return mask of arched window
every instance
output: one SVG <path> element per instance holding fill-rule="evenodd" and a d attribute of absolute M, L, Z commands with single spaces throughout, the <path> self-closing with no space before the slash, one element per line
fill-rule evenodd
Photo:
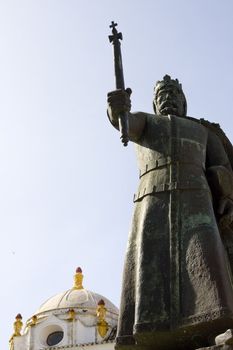
<path fill-rule="evenodd" d="M 47 340 L 47 345 L 52 346 L 57 344 L 62 340 L 64 335 L 63 331 L 56 331 L 48 335 Z"/>

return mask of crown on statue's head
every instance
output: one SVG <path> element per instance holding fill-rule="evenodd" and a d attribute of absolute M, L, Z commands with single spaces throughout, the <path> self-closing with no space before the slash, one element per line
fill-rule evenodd
<path fill-rule="evenodd" d="M 170 79 L 172 78 L 168 75 L 165 75 L 161 81 L 157 81 L 157 82 L 154 89 L 154 93 L 153 106 L 155 113 L 156 114 L 160 114 L 160 112 L 157 108 L 157 96 L 158 92 L 162 89 L 166 89 L 166 87 L 175 87 L 179 92 L 179 96 L 183 103 L 183 111 L 182 115 L 185 116 L 187 115 L 187 104 L 185 96 L 182 88 L 182 84 L 180 83 L 178 79 Z"/>
<path fill-rule="evenodd" d="M 161 81 L 157 81 L 155 87 L 155 93 L 162 88 L 168 86 L 174 86 L 180 90 L 182 91 L 182 84 L 178 82 L 180 81 L 177 79 L 170 79 L 172 78 L 168 75 L 165 75 Z"/>

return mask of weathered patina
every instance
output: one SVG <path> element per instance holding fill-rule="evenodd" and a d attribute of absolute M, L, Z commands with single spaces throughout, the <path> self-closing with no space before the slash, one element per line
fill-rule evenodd
<path fill-rule="evenodd" d="M 233 207 L 233 178 L 229 155 L 232 151 L 229 141 L 225 138 L 219 136 L 221 132 L 219 127 L 206 121 L 194 119 L 186 116 L 187 108 L 186 100 L 180 83 L 167 75 L 155 86 L 154 105 L 155 115 L 141 112 L 130 113 L 131 104 L 129 96 L 126 91 L 119 89 L 108 94 L 108 116 L 113 126 L 118 128 L 118 115 L 124 111 L 128 112 L 129 137 L 135 144 L 140 176 L 139 186 L 134 199 L 135 205 L 131 229 L 129 237 L 124 271 L 120 312 L 116 349 L 123 350 L 137 349 L 142 350 L 194 349 L 214 344 L 214 338 L 233 326 L 233 301 L 232 264 L 229 260 L 230 253 L 232 259 L 232 232 L 231 227 Z M 229 150 L 223 146 L 225 141 Z"/>

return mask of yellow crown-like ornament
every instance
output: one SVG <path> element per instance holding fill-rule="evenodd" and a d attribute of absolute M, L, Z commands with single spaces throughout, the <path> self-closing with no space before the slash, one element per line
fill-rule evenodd
<path fill-rule="evenodd" d="M 14 346 L 13 341 L 14 337 L 21 336 L 22 327 L 23 327 L 22 317 L 20 313 L 16 315 L 15 320 L 13 325 L 14 331 L 14 332 L 11 337 L 9 341 L 10 345 L 10 350 L 14 350 Z"/>
<path fill-rule="evenodd" d="M 97 311 L 96 309 L 97 321 L 97 328 L 100 335 L 103 339 L 105 337 L 108 331 L 108 324 L 106 320 L 106 314 L 107 310 L 105 306 L 105 303 L 103 299 L 102 299 L 98 302 Z"/>
<path fill-rule="evenodd" d="M 76 314 L 74 309 L 69 309 L 68 314 L 68 320 L 70 321 L 74 321 L 76 317 Z"/>
<path fill-rule="evenodd" d="M 17 336 L 21 336 L 21 331 L 23 326 L 22 317 L 20 313 L 16 315 L 14 325 L 13 324 L 14 330 L 14 334 L 12 335 Z"/>
<path fill-rule="evenodd" d="M 82 270 L 79 266 L 76 270 L 76 272 L 74 276 L 74 284 L 73 289 L 75 289 L 79 290 L 84 289 L 82 284 L 83 280 L 83 276 L 84 277 L 82 273 Z"/>

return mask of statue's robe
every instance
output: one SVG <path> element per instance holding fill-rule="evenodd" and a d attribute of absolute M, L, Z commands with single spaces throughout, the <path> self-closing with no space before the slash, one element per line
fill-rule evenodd
<path fill-rule="evenodd" d="M 231 274 L 214 212 L 211 192 L 206 176 L 206 168 L 213 166 L 229 167 L 229 161 L 221 142 L 215 134 L 200 123 L 187 118 L 172 116 L 159 116 L 144 114 L 147 123 L 139 140 L 135 140 L 140 176 L 139 187 L 134 199 L 135 205 L 131 231 L 129 237 L 125 263 L 116 349 L 134 349 L 135 341 L 138 349 L 192 349 L 208 344 L 209 339 L 229 328 L 233 328 L 233 287 Z M 143 114 L 138 113 L 138 118 Z"/>

